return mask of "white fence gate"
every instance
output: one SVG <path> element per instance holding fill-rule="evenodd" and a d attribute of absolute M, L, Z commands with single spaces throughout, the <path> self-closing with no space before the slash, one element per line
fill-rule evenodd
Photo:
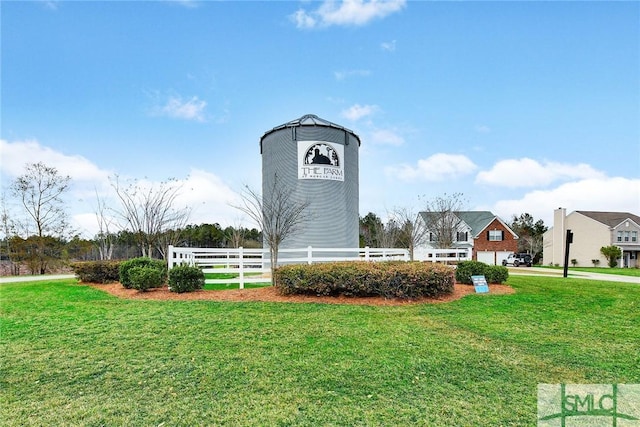
<path fill-rule="evenodd" d="M 182 248 L 169 246 L 168 255 L 168 269 L 183 264 L 200 267 L 206 273 L 233 274 L 233 278 L 211 279 L 205 279 L 206 284 L 220 284 L 239 283 L 239 288 L 243 289 L 245 283 L 260 283 L 271 282 L 270 271 L 270 257 L 268 249 L 246 249 L 241 247 L 236 249 L 206 248 Z M 279 265 L 297 263 L 305 263 L 310 264 L 322 262 L 343 261 L 385 261 L 394 260 L 409 261 L 409 250 L 398 248 L 315 248 L 309 247 L 299 249 L 279 249 Z"/>

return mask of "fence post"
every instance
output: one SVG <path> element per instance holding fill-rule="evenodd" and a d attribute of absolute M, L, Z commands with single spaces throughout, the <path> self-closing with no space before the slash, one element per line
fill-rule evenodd
<path fill-rule="evenodd" d="M 239 289 L 244 289 L 244 263 L 243 248 L 241 245 L 238 249 L 239 272 Z"/>
<path fill-rule="evenodd" d="M 312 246 L 308 246 L 307 249 L 307 261 L 308 265 L 311 265 L 312 263 Z"/>
<path fill-rule="evenodd" d="M 365 246 L 364 250 L 365 252 L 365 261 L 369 261 L 370 259 L 370 248 L 369 246 Z"/>
<path fill-rule="evenodd" d="M 173 251 L 173 247 L 174 246 L 170 245 L 168 247 L 167 261 L 168 259 L 168 270 L 171 270 L 173 266 L 173 258 L 174 254 Z"/>

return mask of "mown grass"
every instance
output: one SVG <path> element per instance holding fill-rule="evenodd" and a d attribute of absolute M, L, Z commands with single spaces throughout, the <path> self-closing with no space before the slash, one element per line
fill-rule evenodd
<path fill-rule="evenodd" d="M 391 307 L 280 303 L 231 303 L 196 301 L 138 301 L 118 299 L 100 291 L 68 281 L 0 285 L 2 364 L 0 370 L 0 419 L 3 425 L 150 425 L 179 426 L 204 425 L 346 425 L 485 425 L 535 426 L 537 383 L 640 383 L 640 285 L 587 280 L 521 276 L 508 279 L 518 292 L 512 295 L 472 295 L 453 303 Z"/>
<path fill-rule="evenodd" d="M 224 284 L 205 284 L 204 289 L 207 290 L 228 290 L 239 289 L 239 283 L 226 283 Z M 237 279 L 240 275 L 237 273 L 205 273 L 205 279 Z M 248 283 L 244 283 L 244 288 L 248 289 L 268 286 L 272 285 L 268 278 L 266 282 Z M 261 273 L 254 273 L 246 273 L 246 277 L 255 277 L 260 275 Z"/>

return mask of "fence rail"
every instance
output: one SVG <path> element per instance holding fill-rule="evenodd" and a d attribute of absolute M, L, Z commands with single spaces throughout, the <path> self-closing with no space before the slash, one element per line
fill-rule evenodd
<path fill-rule="evenodd" d="M 433 249 L 430 248 L 426 249 L 422 248 L 420 249 L 416 249 L 414 253 L 414 259 L 421 261 L 434 262 L 452 262 L 467 261 L 472 259 L 472 249 L 470 248 Z"/>
<path fill-rule="evenodd" d="M 227 274 L 233 274 L 234 278 L 206 279 L 205 284 L 222 284 L 239 283 L 239 287 L 243 290 L 245 283 L 260 283 L 271 282 L 270 271 L 271 262 L 268 249 L 252 249 L 240 248 L 234 249 L 222 248 L 184 248 L 169 246 L 168 255 L 168 269 L 183 264 L 201 267 L 204 273 Z M 394 260 L 409 261 L 409 254 L 406 249 L 396 248 L 315 248 L 310 246 L 306 248 L 294 249 L 281 249 L 278 253 L 278 265 L 306 263 L 310 264 L 322 262 L 347 261 L 383 261 Z"/>

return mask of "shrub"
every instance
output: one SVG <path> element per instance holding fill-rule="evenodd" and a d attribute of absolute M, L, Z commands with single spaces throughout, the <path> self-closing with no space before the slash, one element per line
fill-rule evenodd
<path fill-rule="evenodd" d="M 170 291 L 178 293 L 189 292 L 202 289 L 205 283 L 205 277 L 203 272 L 199 267 L 185 265 L 181 265 L 171 269 L 169 272 L 168 285 Z"/>
<path fill-rule="evenodd" d="M 473 282 L 470 276 L 477 275 L 484 275 L 488 283 L 504 283 L 508 278 L 508 270 L 505 266 L 490 265 L 477 261 L 463 261 L 458 264 L 456 269 L 455 278 L 458 283 L 472 284 Z"/>
<path fill-rule="evenodd" d="M 75 262 L 70 265 L 79 280 L 86 283 L 106 283 L 117 282 L 119 279 L 119 271 L 120 261 L 89 261 L 85 262 Z"/>
<path fill-rule="evenodd" d="M 276 287 L 279 293 L 285 295 L 298 294 L 359 296 L 382 296 L 388 298 L 401 298 L 408 299 L 424 297 L 436 297 L 453 292 L 454 277 L 452 268 L 438 264 L 395 262 L 336 262 L 330 263 L 307 265 L 294 265 L 284 266 L 276 269 Z"/>
<path fill-rule="evenodd" d="M 167 268 L 165 262 L 161 260 L 157 260 L 145 257 L 140 257 L 121 262 L 119 269 L 119 279 L 121 284 L 126 288 L 132 288 L 132 283 L 130 277 L 130 269 L 137 267 L 151 267 L 161 272 L 162 282 L 166 281 L 167 273 Z"/>
<path fill-rule="evenodd" d="M 600 251 L 607 259 L 609 268 L 613 268 L 617 266 L 617 260 L 622 256 L 622 252 L 620 248 L 612 245 L 612 246 L 601 247 Z"/>
<path fill-rule="evenodd" d="M 501 284 L 507 281 L 509 275 L 508 270 L 506 267 L 498 265 L 487 265 L 484 273 L 487 283 L 494 284 Z"/>
<path fill-rule="evenodd" d="M 162 286 L 164 282 L 164 272 L 151 266 L 135 266 L 128 270 L 129 280 L 132 288 L 141 291 L 145 291 L 151 288 L 157 288 Z"/>
<path fill-rule="evenodd" d="M 456 270 L 455 274 L 455 278 L 458 283 L 473 284 L 471 276 L 476 275 L 484 275 L 487 264 L 477 261 L 469 260 L 471 261 L 463 261 L 458 264 Z"/>

